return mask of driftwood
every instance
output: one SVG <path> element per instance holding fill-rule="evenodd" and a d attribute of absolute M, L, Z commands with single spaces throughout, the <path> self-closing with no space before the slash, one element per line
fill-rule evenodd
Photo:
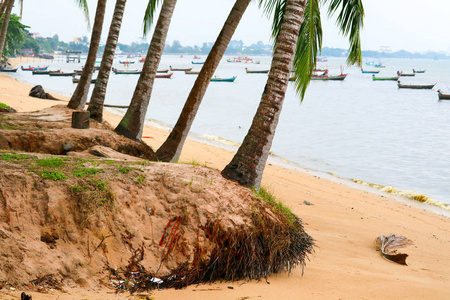
<path fill-rule="evenodd" d="M 377 242 L 379 243 L 379 247 L 383 256 L 387 259 L 392 261 L 403 265 L 407 265 L 406 260 L 409 254 L 403 253 L 397 253 L 398 249 L 414 243 L 407 238 L 402 236 L 398 236 L 394 234 L 389 235 L 391 236 L 384 236 L 382 235 L 377 238 Z"/>
<path fill-rule="evenodd" d="M 30 91 L 29 96 L 38 98 L 42 99 L 59 100 L 48 93 L 47 94 L 41 85 L 35 85 Z"/>
<path fill-rule="evenodd" d="M 119 108 L 127 108 L 130 106 L 126 105 L 119 105 L 107 104 L 103 104 L 104 107 Z M 87 102 L 86 105 L 89 105 L 90 103 L 91 102 Z"/>

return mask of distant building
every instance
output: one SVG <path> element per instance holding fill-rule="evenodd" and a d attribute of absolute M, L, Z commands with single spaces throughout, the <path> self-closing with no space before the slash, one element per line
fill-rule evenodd
<path fill-rule="evenodd" d="M 390 47 L 388 46 L 380 46 L 380 50 L 378 51 L 386 53 L 390 53 L 392 52 Z"/>

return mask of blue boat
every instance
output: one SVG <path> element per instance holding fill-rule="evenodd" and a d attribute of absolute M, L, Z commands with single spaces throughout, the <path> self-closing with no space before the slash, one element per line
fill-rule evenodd
<path fill-rule="evenodd" d="M 361 72 L 364 74 L 377 74 L 381 71 L 377 70 L 365 70 L 361 68 Z"/>
<path fill-rule="evenodd" d="M 237 76 L 233 76 L 232 78 L 219 78 L 215 77 L 211 79 L 211 82 L 234 82 L 234 80 L 235 80 Z"/>
<path fill-rule="evenodd" d="M 192 64 L 204 64 L 204 62 L 197 62 L 191 61 Z"/>

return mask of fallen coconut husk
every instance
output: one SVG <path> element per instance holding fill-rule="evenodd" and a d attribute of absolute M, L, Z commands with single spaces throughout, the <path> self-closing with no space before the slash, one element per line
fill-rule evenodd
<path fill-rule="evenodd" d="M 407 265 L 406 260 L 409 254 L 401 253 L 397 253 L 397 250 L 413 243 L 412 241 L 403 236 L 398 236 L 394 234 L 389 235 L 391 236 L 386 236 L 382 235 L 377 238 L 378 246 L 381 253 L 385 258 L 392 261 L 403 265 Z"/>

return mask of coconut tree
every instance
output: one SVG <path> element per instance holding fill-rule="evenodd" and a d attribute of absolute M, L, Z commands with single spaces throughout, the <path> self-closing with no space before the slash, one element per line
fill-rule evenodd
<path fill-rule="evenodd" d="M 14 0 L 5 0 L 5 1 L 2 6 L 2 8 L 4 4 L 4 14 L 2 11 L 3 19 L 3 20 L 0 32 L 0 61 L 3 56 L 3 51 L 5 44 L 6 40 L 6 36 L 10 18 L 11 12 L 14 5 Z"/>
<path fill-rule="evenodd" d="M 121 26 L 126 2 L 126 0 L 116 0 L 116 2 L 108 36 L 96 82 L 90 101 L 88 109 L 91 113 L 90 117 L 102 123 L 103 110 L 103 106 L 110 73 L 113 62 Z"/>
<path fill-rule="evenodd" d="M 219 64 L 236 29 L 244 13 L 251 0 L 237 0 L 234 5 L 219 35 L 202 68 L 186 101 L 182 111 L 174 127 L 166 140 L 156 152 L 158 159 L 162 161 L 177 161 L 181 152 L 184 143 L 205 93 L 213 75 Z"/>
<path fill-rule="evenodd" d="M 96 13 L 94 21 L 89 49 L 85 64 L 81 75 L 80 80 L 68 104 L 68 107 L 74 109 L 83 109 L 86 103 L 87 97 L 94 68 L 102 30 L 107 0 L 98 0 L 97 5 Z"/>
<path fill-rule="evenodd" d="M 292 67 L 294 62 L 295 80 L 297 91 L 302 97 L 308 85 L 315 62 L 317 51 L 321 44 L 320 14 L 318 0 L 289 0 L 285 1 L 271 0 L 266 3 L 266 8 L 275 7 L 275 13 L 273 31 L 275 38 L 275 48 L 273 58 L 266 85 L 262 95 L 261 100 L 251 126 L 243 142 L 232 160 L 221 173 L 224 177 L 235 181 L 244 186 L 252 186 L 259 191 L 263 173 L 279 119 Z M 337 21 L 342 32 L 350 37 L 350 53 L 348 62 L 361 64 L 360 29 L 363 23 L 364 12 L 361 0 L 330 0 L 329 15 L 341 8 Z"/>
<path fill-rule="evenodd" d="M 165 0 L 162 6 L 161 10 L 149 48 L 146 57 L 144 64 L 128 109 L 121 121 L 115 129 L 116 132 L 129 138 L 135 140 L 141 140 L 143 127 L 156 73 L 161 58 L 174 9 L 177 1 L 175 0 Z M 157 1 L 148 4 L 146 15 L 152 14 Z M 144 35 L 150 25 L 146 22 L 147 26 L 144 29 Z"/>

